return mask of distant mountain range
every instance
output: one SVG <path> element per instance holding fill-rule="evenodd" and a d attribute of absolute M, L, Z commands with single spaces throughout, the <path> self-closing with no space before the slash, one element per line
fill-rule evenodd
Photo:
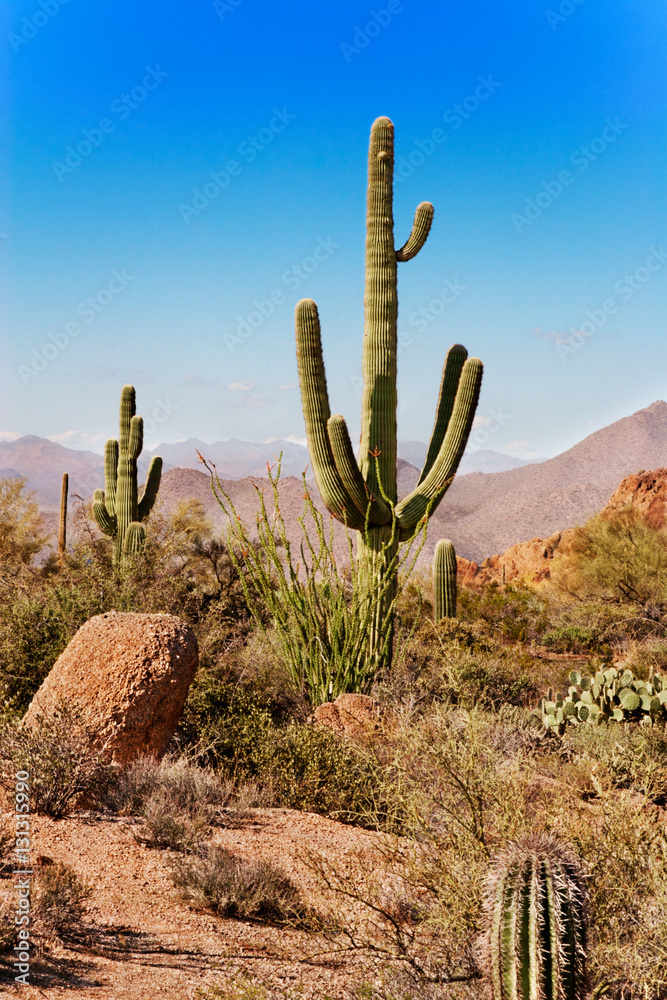
<path fill-rule="evenodd" d="M 659 401 L 594 433 L 555 458 L 530 465 L 493 452 L 474 452 L 465 458 L 490 464 L 507 459 L 519 467 L 490 472 L 476 471 L 462 474 L 465 464 L 433 516 L 420 564 L 431 559 L 435 542 L 442 537 L 451 537 L 460 556 L 478 561 L 536 536 L 545 537 L 582 521 L 603 507 L 624 476 L 641 470 L 667 467 L 667 403 Z M 234 440 L 210 444 L 194 441 L 158 446 L 167 466 L 159 496 L 167 510 L 182 498 L 199 497 L 215 523 L 222 527 L 225 517 L 212 495 L 208 476 L 197 463 L 196 448 L 216 464 L 218 475 L 244 521 L 253 524 L 258 498 L 252 484 L 266 485 L 266 461 L 273 462 L 283 447 L 280 505 L 291 537 L 299 537 L 297 519 L 303 508 L 301 473 L 308 459 L 304 446 L 282 441 L 254 445 Z M 62 471 L 70 473 L 70 491 L 87 497 L 102 481 L 102 457 L 89 452 L 75 451 L 36 437 L 23 437 L 14 442 L 0 442 L 0 475 L 24 474 L 45 511 L 57 508 Z M 403 497 L 415 486 L 419 473 L 414 464 L 400 457 L 398 497 Z M 420 466 L 425 444 L 409 442 L 399 447 L 401 455 L 411 454 Z M 313 499 L 323 509 L 313 485 Z"/>
<path fill-rule="evenodd" d="M 267 464 L 274 465 L 282 452 L 281 476 L 301 478 L 303 471 L 307 469 L 307 478 L 313 478 L 308 451 L 304 445 L 290 440 L 277 440 L 267 443 L 255 443 L 235 439 L 211 443 L 192 438 L 181 442 L 162 443 L 154 449 L 143 451 L 138 463 L 140 473 L 145 475 L 151 458 L 156 455 L 162 456 L 164 471 L 177 468 L 205 471 L 199 459 L 199 453 L 215 468 L 220 480 L 237 480 L 252 476 L 266 476 Z M 103 456 L 90 451 L 70 449 L 41 437 L 25 436 L 11 442 L 0 442 L 0 476 L 26 476 L 30 490 L 35 490 L 37 501 L 44 510 L 55 510 L 59 504 L 62 474 L 68 472 L 71 493 L 86 497 L 103 486 Z M 460 475 L 472 472 L 494 472 L 519 467 L 527 463 L 507 455 L 487 450 L 465 453 L 459 471 Z M 421 469 L 427 450 L 426 443 L 416 441 L 398 445 L 399 456 Z"/>

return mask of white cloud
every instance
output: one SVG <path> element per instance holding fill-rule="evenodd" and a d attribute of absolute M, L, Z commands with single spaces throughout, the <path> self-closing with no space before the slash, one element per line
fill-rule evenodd
<path fill-rule="evenodd" d="M 231 383 L 227 387 L 228 389 L 237 392 L 247 392 L 253 389 L 255 384 L 254 381 L 242 382 L 243 381 L 239 381 Z"/>
<path fill-rule="evenodd" d="M 507 451 L 514 451 L 523 452 L 531 448 L 529 441 L 522 441 L 518 440 L 509 443 L 506 447 Z"/>
<path fill-rule="evenodd" d="M 533 335 L 539 338 L 552 341 L 557 344 L 569 343 L 573 335 L 571 331 L 564 332 L 555 330 L 545 330 L 541 327 L 536 327 L 531 331 Z"/>
<path fill-rule="evenodd" d="M 279 385 L 278 388 L 279 391 L 283 391 L 292 390 L 298 388 L 298 382 L 293 383 L 288 383 Z"/>
<path fill-rule="evenodd" d="M 0 440 L 9 440 L 13 441 L 17 439 L 22 436 L 21 432 L 15 431 L 0 431 Z"/>
<path fill-rule="evenodd" d="M 476 428 L 489 426 L 490 424 L 494 423 L 494 419 L 492 417 L 483 415 L 476 415 L 473 420 L 473 424 L 472 426 Z"/>

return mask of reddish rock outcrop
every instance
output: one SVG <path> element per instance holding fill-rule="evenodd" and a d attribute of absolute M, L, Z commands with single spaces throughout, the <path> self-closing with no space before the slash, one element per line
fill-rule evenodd
<path fill-rule="evenodd" d="M 32 701 L 25 716 L 26 724 L 34 724 L 40 717 L 47 716 L 61 703 L 78 706 L 87 723 L 95 732 L 108 757 L 120 763 L 127 763 L 143 755 L 162 756 L 176 728 L 192 680 L 198 665 L 198 650 L 195 635 L 187 624 L 172 615 L 109 612 L 92 618 L 82 626 L 58 659 Z"/>
<path fill-rule="evenodd" d="M 573 531 L 567 530 L 544 539 L 538 538 L 512 546 L 502 554 L 489 557 L 480 564 L 457 557 L 458 583 L 473 588 L 494 582 L 503 583 L 522 579 L 530 583 L 537 583 L 550 578 L 551 563 L 556 549 L 568 540 Z M 603 515 L 614 512 L 631 505 L 643 514 L 653 527 L 664 527 L 667 519 L 667 468 L 645 471 L 625 477 L 602 510 Z"/>
<path fill-rule="evenodd" d="M 653 527 L 660 528 L 665 526 L 667 511 L 667 469 L 662 468 L 648 472 L 644 471 L 625 477 L 604 508 L 603 513 L 616 511 L 630 504 L 642 513 Z"/>
<path fill-rule="evenodd" d="M 349 693 L 340 694 L 333 703 L 325 703 L 314 710 L 313 721 L 317 724 L 324 725 L 355 743 L 366 744 L 372 741 L 374 737 L 385 734 L 395 722 L 393 714 L 384 709 L 372 698 L 366 695 Z"/>

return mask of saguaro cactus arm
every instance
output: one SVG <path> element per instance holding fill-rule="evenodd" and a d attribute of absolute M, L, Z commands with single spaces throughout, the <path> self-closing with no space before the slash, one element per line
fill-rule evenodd
<path fill-rule="evenodd" d="M 296 325 L 297 359 L 303 412 L 312 466 L 320 494 L 327 509 L 341 521 L 356 529 L 363 528 L 364 520 L 337 469 L 328 432 L 330 412 L 325 370 L 322 354 L 320 324 L 316 303 L 306 298 L 297 304 L 295 317 Z"/>
<path fill-rule="evenodd" d="M 106 534 L 110 536 L 114 536 L 116 529 L 116 520 L 115 515 L 110 514 L 105 503 L 105 494 L 104 490 L 99 489 L 95 491 L 92 508 L 95 519 L 100 529 Z"/>
<path fill-rule="evenodd" d="M 153 508 L 159 488 L 161 478 L 162 464 L 162 458 L 156 456 L 151 459 L 143 494 L 138 503 L 138 517 L 139 521 L 143 521 Z"/>
<path fill-rule="evenodd" d="M 424 245 L 429 234 L 433 219 L 434 211 L 433 205 L 428 202 L 422 202 L 417 207 L 411 233 L 404 246 L 395 251 L 397 262 L 403 262 L 408 261 L 418 254 Z"/>
<path fill-rule="evenodd" d="M 391 522 L 391 509 L 381 497 L 375 497 L 371 495 L 360 471 L 354 454 L 344 418 L 340 415 L 332 415 L 328 422 L 328 431 L 334 460 L 342 482 L 361 516 L 365 519 L 368 510 L 369 523 L 384 524 Z"/>
<path fill-rule="evenodd" d="M 115 515 L 117 484 L 117 475 L 119 452 L 119 447 L 117 439 L 110 439 L 106 441 L 105 452 L 104 472 L 105 480 L 104 500 L 107 510 L 111 516 Z"/>
<path fill-rule="evenodd" d="M 435 419 L 425 461 L 417 485 L 421 484 L 425 480 L 438 456 L 449 424 L 463 367 L 468 356 L 466 348 L 461 345 L 455 344 L 448 350 L 443 370 Z"/>
<path fill-rule="evenodd" d="M 462 373 L 450 421 L 437 458 L 423 482 L 396 507 L 396 516 L 400 528 L 410 528 L 415 526 L 426 513 L 430 502 L 437 497 L 439 501 L 453 480 L 467 442 L 479 396 L 483 371 L 483 366 L 479 359 L 473 358 L 466 361 Z"/>

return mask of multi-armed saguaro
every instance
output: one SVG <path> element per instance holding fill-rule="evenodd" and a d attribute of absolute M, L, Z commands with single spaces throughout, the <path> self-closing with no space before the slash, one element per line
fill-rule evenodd
<path fill-rule="evenodd" d="M 157 456 L 151 460 L 143 496 L 138 500 L 137 471 L 137 459 L 143 447 L 143 419 L 136 415 L 135 389 L 130 384 L 122 389 L 120 411 L 120 431 L 119 440 L 109 439 L 106 444 L 105 455 L 105 490 L 96 490 L 94 496 L 93 513 L 101 530 L 113 538 L 113 564 L 115 569 L 121 569 L 124 561 L 140 552 L 145 543 L 146 532 L 142 523 L 153 507 L 159 487 L 163 460 Z"/>
<path fill-rule="evenodd" d="M 359 464 L 355 458 L 344 418 L 330 413 L 317 306 L 312 300 L 303 300 L 296 306 L 296 340 L 302 403 L 310 455 L 316 481 L 326 507 L 337 519 L 358 530 L 357 555 L 371 582 L 383 578 L 389 569 L 392 578 L 377 609 L 373 642 L 377 648 L 382 627 L 395 594 L 396 580 L 395 557 L 399 539 L 409 538 L 426 515 L 438 503 L 453 478 L 467 442 L 478 399 L 482 375 L 482 361 L 467 358 L 467 350 L 455 344 L 448 353 L 443 372 L 435 421 L 425 463 L 415 490 L 399 503 L 397 497 L 397 263 L 411 260 L 425 244 L 433 217 L 433 206 L 425 201 L 418 206 L 409 240 L 396 251 L 393 230 L 394 129 L 391 120 L 381 116 L 372 126 L 369 152 L 366 243 L 365 322 L 363 345 L 363 389 Z"/>

